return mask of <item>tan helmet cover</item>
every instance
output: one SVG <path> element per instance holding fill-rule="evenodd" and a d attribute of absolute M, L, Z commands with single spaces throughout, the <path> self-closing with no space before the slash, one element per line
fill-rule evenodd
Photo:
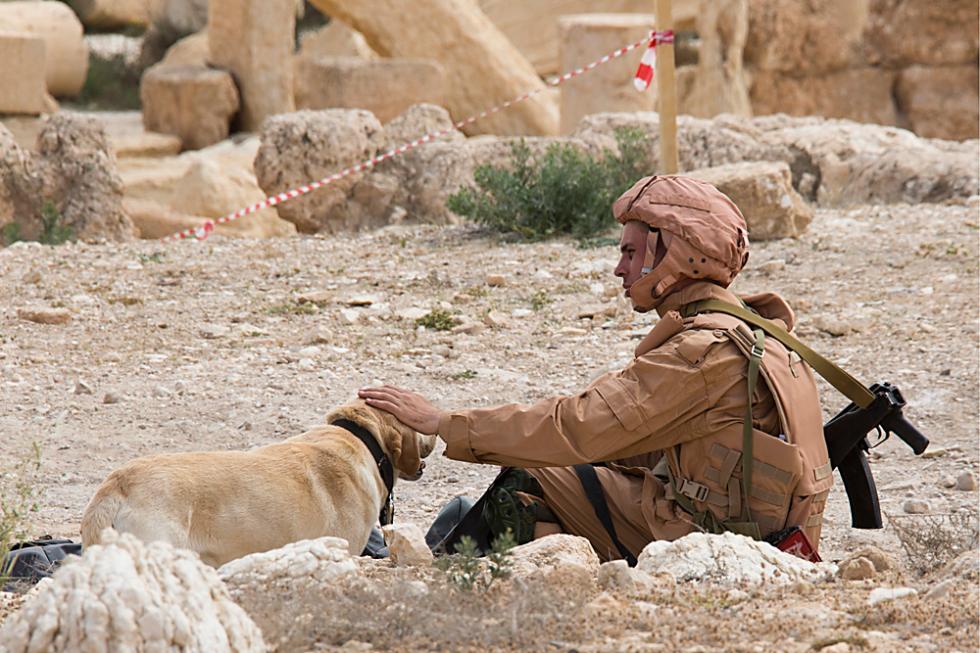
<path fill-rule="evenodd" d="M 748 242 L 746 222 L 735 203 L 711 184 L 693 178 L 678 176 L 652 176 L 640 180 L 613 204 L 613 214 L 618 222 L 640 221 L 659 232 L 655 235 L 651 232 L 651 238 L 661 238 L 667 255 L 630 287 L 629 294 L 637 310 L 648 311 L 659 305 L 667 295 L 685 285 L 685 280 L 710 280 L 727 288 L 748 260 Z M 650 266 L 645 260 L 644 269 Z"/>

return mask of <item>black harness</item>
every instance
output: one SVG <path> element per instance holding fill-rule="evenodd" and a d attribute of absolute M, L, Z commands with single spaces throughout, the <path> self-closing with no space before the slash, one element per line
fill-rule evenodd
<path fill-rule="evenodd" d="M 348 431 L 363 443 L 369 450 L 375 461 L 384 484 L 387 490 L 387 497 L 381 509 L 379 516 L 380 525 L 387 525 L 393 522 L 394 511 L 393 502 L 394 469 L 390 460 L 382 449 L 375 436 L 362 426 L 348 419 L 339 419 L 330 423 Z"/>

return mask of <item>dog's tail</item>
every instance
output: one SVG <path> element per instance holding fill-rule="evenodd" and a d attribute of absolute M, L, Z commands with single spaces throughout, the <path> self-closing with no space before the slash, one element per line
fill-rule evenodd
<path fill-rule="evenodd" d="M 85 509 L 80 528 L 83 546 L 84 547 L 100 543 L 102 530 L 113 527 L 113 522 L 122 504 L 122 498 L 116 484 L 110 479 L 101 485 Z"/>

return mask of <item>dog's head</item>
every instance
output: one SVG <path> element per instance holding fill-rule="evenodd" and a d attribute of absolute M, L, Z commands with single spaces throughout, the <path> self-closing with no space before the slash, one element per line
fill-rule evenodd
<path fill-rule="evenodd" d="M 369 406 L 360 399 L 340 407 L 330 412 L 326 418 L 328 423 L 341 419 L 348 419 L 360 425 L 375 435 L 378 441 L 389 457 L 400 478 L 406 480 L 417 480 L 422 476 L 425 465 L 423 459 L 429 456 L 434 449 L 436 437 L 420 434 L 400 422 L 391 414 Z"/>

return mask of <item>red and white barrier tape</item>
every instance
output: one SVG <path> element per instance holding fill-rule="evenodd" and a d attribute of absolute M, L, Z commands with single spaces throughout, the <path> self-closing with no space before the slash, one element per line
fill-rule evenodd
<path fill-rule="evenodd" d="M 644 53 L 634 77 L 634 87 L 641 92 L 645 91 L 649 86 L 653 78 L 656 61 L 656 47 L 660 44 L 674 44 L 674 33 L 670 30 L 665 31 L 652 31 L 647 49 Z"/>
<path fill-rule="evenodd" d="M 212 233 L 216 225 L 225 224 L 265 208 L 269 208 L 309 193 L 352 174 L 369 169 L 382 162 L 422 145 L 509 107 L 524 101 L 544 91 L 545 87 L 541 87 L 455 123 L 453 127 L 430 133 L 338 172 L 323 178 L 267 198 L 254 204 L 213 220 L 207 220 L 200 227 L 186 229 L 162 238 L 163 241 L 181 240 L 193 237 L 202 240 Z M 652 49 L 658 36 L 668 35 L 673 43 L 673 32 L 651 32 L 650 36 L 620 48 L 584 66 L 564 74 L 546 84 L 556 87 L 573 78 L 581 75 L 646 44 Z M 663 44 L 668 41 L 660 40 Z"/>

